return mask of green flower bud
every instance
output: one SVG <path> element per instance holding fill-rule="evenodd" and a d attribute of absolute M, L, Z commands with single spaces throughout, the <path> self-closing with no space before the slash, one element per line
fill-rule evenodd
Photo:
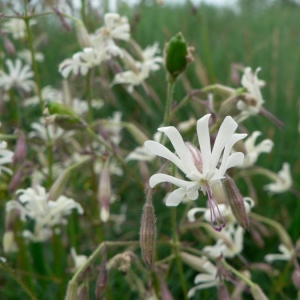
<path fill-rule="evenodd" d="M 179 74 L 183 72 L 186 68 L 188 63 L 188 48 L 185 40 L 182 34 L 183 33 L 178 33 L 176 36 L 172 37 L 168 44 L 166 45 L 165 52 L 165 56 L 166 68 L 170 75 L 172 79 L 176 79 Z"/>

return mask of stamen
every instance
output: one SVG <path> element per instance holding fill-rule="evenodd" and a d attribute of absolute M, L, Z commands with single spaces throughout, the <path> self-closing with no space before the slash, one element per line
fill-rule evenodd
<path fill-rule="evenodd" d="M 219 232 L 226 226 L 226 222 L 223 216 L 220 211 L 217 203 L 212 193 L 212 191 L 209 185 L 206 185 L 206 188 L 208 196 L 208 201 L 210 212 L 210 214 L 211 224 L 214 229 Z"/>

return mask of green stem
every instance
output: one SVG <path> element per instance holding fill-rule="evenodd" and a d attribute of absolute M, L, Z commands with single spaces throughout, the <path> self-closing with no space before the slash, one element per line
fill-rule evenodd
<path fill-rule="evenodd" d="M 0 259 L 0 265 L 4 271 L 5 271 L 10 274 L 13 279 L 17 282 L 28 295 L 31 299 L 38 300 L 38 299 L 33 293 L 21 279 L 18 274 L 17 274 L 15 270 L 13 270 L 10 266 L 5 263 Z"/>
<path fill-rule="evenodd" d="M 87 93 L 88 111 L 88 123 L 91 124 L 93 120 L 93 112 L 91 103 L 92 101 L 92 89 L 91 85 L 92 79 L 92 71 L 90 70 L 87 75 L 86 78 L 86 85 Z"/>
<path fill-rule="evenodd" d="M 270 219 L 251 212 L 250 215 L 250 217 L 267 224 L 275 228 L 283 244 L 287 246 L 291 251 L 294 251 L 294 248 L 293 243 L 290 237 L 284 228 L 281 224 L 275 221 Z"/>
<path fill-rule="evenodd" d="M 86 23 L 86 0 L 81 0 L 81 16 L 83 23 Z"/>
<path fill-rule="evenodd" d="M 35 53 L 33 41 L 33 36 L 29 22 L 30 22 L 30 18 L 28 15 L 27 0 L 24 0 L 24 15 L 23 20 L 25 21 L 28 38 L 28 42 L 30 50 L 35 80 L 37 88 L 37 93 L 39 101 L 41 111 L 43 111 L 44 105 L 43 99 L 42 98 L 40 77 L 37 63 L 35 59 Z M 49 131 L 46 125 L 45 125 L 47 133 L 47 145 L 48 167 L 48 186 L 51 186 L 52 182 L 52 178 L 53 152 L 52 143 Z"/>
<path fill-rule="evenodd" d="M 176 81 L 170 79 L 168 82 L 167 98 L 164 117 L 163 124 L 163 126 L 168 126 L 170 122 L 171 112 L 172 105 L 173 99 L 173 94 Z"/>
<path fill-rule="evenodd" d="M 248 287 L 252 287 L 256 284 L 255 283 L 251 281 L 251 280 L 235 269 L 231 266 L 223 259 L 221 262 L 224 267 L 229 270 L 234 274 L 241 279 L 246 283 L 250 286 Z"/>
<path fill-rule="evenodd" d="M 186 283 L 184 277 L 183 269 L 181 259 L 179 253 L 179 246 L 180 246 L 178 238 L 177 227 L 177 217 L 176 219 L 177 214 L 176 211 L 176 207 L 172 207 L 171 209 L 172 225 L 172 236 L 174 245 L 173 248 L 178 271 L 181 284 L 183 290 L 184 298 L 186 300 L 188 300 L 187 294 L 187 290 Z"/>

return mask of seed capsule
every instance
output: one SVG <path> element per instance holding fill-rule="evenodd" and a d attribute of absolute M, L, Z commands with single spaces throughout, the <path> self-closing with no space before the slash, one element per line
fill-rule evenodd
<path fill-rule="evenodd" d="M 244 200 L 237 187 L 234 181 L 231 177 L 227 176 L 226 177 L 226 178 L 223 182 L 225 191 L 227 198 L 227 200 L 229 204 L 233 214 L 236 219 L 236 220 L 241 227 L 248 230 L 249 228 L 249 221 L 244 202 Z"/>
<path fill-rule="evenodd" d="M 140 235 L 140 244 L 142 252 L 142 256 L 144 261 L 146 265 L 150 268 L 153 267 L 156 242 L 156 218 L 153 205 L 152 203 L 147 201 L 144 206 L 143 209 L 143 213 L 141 222 Z"/>

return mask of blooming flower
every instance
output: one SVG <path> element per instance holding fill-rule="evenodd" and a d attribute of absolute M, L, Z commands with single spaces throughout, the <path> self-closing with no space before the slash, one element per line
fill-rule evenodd
<path fill-rule="evenodd" d="M 142 64 L 141 62 L 137 62 L 137 66 L 139 66 L 143 64 L 147 66 L 148 67 L 150 71 L 156 71 L 160 69 L 160 63 L 163 63 L 163 58 L 160 56 L 154 56 L 160 51 L 159 46 L 157 42 L 150 46 L 146 47 L 142 52 Z"/>
<path fill-rule="evenodd" d="M 26 33 L 26 25 L 24 20 L 23 19 L 11 18 L 3 24 L 3 31 L 5 31 L 11 34 L 12 34 L 13 38 L 16 39 L 20 39 L 25 37 Z M 29 25 L 32 25 L 36 24 L 36 21 L 32 19 L 29 21 Z"/>
<path fill-rule="evenodd" d="M 226 257 L 231 258 L 235 256 L 241 252 L 243 248 L 243 241 L 244 231 L 242 227 L 240 226 L 235 227 L 231 227 L 227 226 L 224 231 L 223 230 L 220 234 L 220 238 L 219 238 L 214 246 L 206 246 L 203 248 L 203 252 L 210 256 L 216 258 L 221 256 L 219 255 L 223 255 L 226 259 Z"/>
<path fill-rule="evenodd" d="M 22 89 L 27 92 L 31 91 L 35 88 L 35 84 L 34 80 L 29 79 L 33 77 L 33 73 L 30 69 L 30 65 L 23 65 L 22 67 L 22 63 L 20 59 L 17 59 L 14 64 L 10 59 L 6 59 L 5 62 L 7 66 L 8 72 L 8 74 L 6 73 L 2 70 L 0 70 L 0 87 L 2 87 L 7 91 L 13 87 Z"/>
<path fill-rule="evenodd" d="M 278 174 L 273 174 L 275 175 L 271 177 L 274 181 L 274 182 L 264 186 L 264 190 L 265 189 L 273 193 L 280 193 L 284 192 L 288 190 L 292 187 L 292 182 L 293 184 L 292 177 L 290 171 L 290 166 L 288 163 L 284 163 L 282 168 L 283 169 L 279 171 Z"/>
<path fill-rule="evenodd" d="M 209 122 L 210 114 L 208 114 L 197 121 L 197 129 L 198 139 L 200 146 L 200 151 L 196 147 L 189 143 L 185 143 L 177 129 L 172 126 L 159 128 L 158 130 L 165 133 L 170 140 L 177 154 L 177 156 L 160 143 L 153 141 L 146 141 L 145 145 L 150 154 L 160 156 L 173 162 L 180 170 L 184 172 L 190 181 L 182 180 L 166 174 L 156 174 L 150 177 L 149 183 L 152 188 L 158 184 L 164 182 L 169 182 L 180 187 L 170 194 L 166 202 L 167 206 L 177 206 L 181 201 L 185 195 L 192 200 L 197 200 L 200 188 L 203 193 L 208 195 L 208 203 L 210 210 L 212 224 L 216 230 L 220 231 L 226 224 L 220 224 L 217 217 L 217 213 L 220 215 L 217 204 L 212 192 L 212 186 L 216 184 L 221 184 L 221 181 L 227 169 L 239 165 L 243 162 L 244 156 L 241 152 L 230 154 L 233 146 L 237 141 L 244 138 L 247 134 L 238 134 L 234 133 L 237 128 L 237 123 L 229 116 L 226 117 L 221 125 L 212 151 L 211 148 L 209 130 Z M 217 168 L 222 153 L 223 152 L 221 163 Z M 215 221 L 219 226 L 213 225 Z"/>
<path fill-rule="evenodd" d="M 275 260 L 291 260 L 294 254 L 294 251 L 292 251 L 285 246 L 284 244 L 280 244 L 278 248 L 279 250 L 282 254 L 269 254 L 265 256 L 265 260 L 268 262 L 273 262 Z"/>
<path fill-rule="evenodd" d="M 115 44 L 114 39 L 125 40 L 123 41 L 128 41 L 130 37 L 130 28 L 127 17 L 122 17 L 116 13 L 107 13 L 104 17 L 104 21 L 105 25 L 97 30 L 94 34 L 90 36 L 92 45 L 96 50 L 102 49 L 110 56 L 118 56 L 123 57 L 122 50 Z"/>
<path fill-rule="evenodd" d="M 24 231 L 24 235 L 31 240 L 36 241 L 44 241 L 51 237 L 53 227 L 58 225 L 67 223 L 65 216 L 70 215 L 73 209 L 77 209 L 78 213 L 82 215 L 83 210 L 80 204 L 76 202 L 72 199 L 62 195 L 55 201 L 48 199 L 48 194 L 43 186 L 36 186 L 35 189 L 29 188 L 16 191 L 19 196 L 19 201 L 12 200 L 6 203 L 6 209 L 8 212 L 13 209 L 18 209 L 22 220 L 25 221 L 29 218 L 35 221 L 34 232 L 28 231 L 29 230 Z"/>
<path fill-rule="evenodd" d="M 256 140 L 259 135 L 262 133 L 258 131 L 254 131 L 250 137 L 248 137 L 244 144 L 246 152 L 245 158 L 243 164 L 239 167 L 244 168 L 249 167 L 254 165 L 256 162 L 260 153 L 269 153 L 272 149 L 274 144 L 273 143 L 270 139 L 266 139 L 259 143 L 259 144 L 255 145 Z"/>
<path fill-rule="evenodd" d="M 9 174 L 12 174 L 12 171 L 8 168 L 3 166 L 3 165 L 8 163 L 12 163 L 14 153 L 12 151 L 5 149 L 7 148 L 7 144 L 5 141 L 1 141 L 3 142 L 0 142 L 0 176 L 2 171 L 3 171 Z"/>
<path fill-rule="evenodd" d="M 137 70 L 137 71 L 130 70 L 122 72 L 117 73 L 114 78 L 111 84 L 111 86 L 115 84 L 126 84 L 128 85 L 127 89 L 129 93 L 132 93 L 135 85 L 136 86 L 142 84 L 147 77 L 148 79 L 150 71 L 149 66 L 142 64 Z"/>
<path fill-rule="evenodd" d="M 96 50 L 92 48 L 84 48 L 83 51 L 77 53 L 73 55 L 72 59 L 67 59 L 62 62 L 59 66 L 59 71 L 65 79 L 72 71 L 74 75 L 80 75 L 84 76 L 88 73 L 89 69 L 99 65 L 108 57 L 104 51 Z"/>
<path fill-rule="evenodd" d="M 27 49 L 23 49 L 25 50 L 20 51 L 17 53 L 18 57 L 24 60 L 27 64 L 32 65 L 32 59 L 31 52 Z M 35 52 L 35 60 L 38 62 L 43 62 L 44 60 L 44 54 L 40 52 Z"/>
<path fill-rule="evenodd" d="M 244 74 L 241 80 L 241 84 L 242 84 L 244 88 L 246 88 L 251 97 L 251 99 L 250 100 L 246 102 L 242 100 L 239 100 L 237 104 L 237 108 L 241 111 L 241 113 L 239 117 L 239 121 L 245 120 L 247 118 L 252 115 L 256 115 L 259 113 L 260 109 L 264 102 L 260 89 L 262 82 L 258 79 L 257 75 L 261 68 L 257 68 L 254 74 L 253 73 L 250 67 L 246 67 L 244 71 Z"/>

